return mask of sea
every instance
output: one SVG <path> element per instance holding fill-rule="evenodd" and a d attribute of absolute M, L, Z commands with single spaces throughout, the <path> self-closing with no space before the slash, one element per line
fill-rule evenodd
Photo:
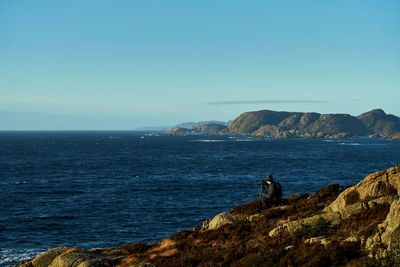
<path fill-rule="evenodd" d="M 258 198 L 259 188 L 256 183 L 270 174 L 282 185 L 284 195 L 312 193 L 332 183 L 338 183 L 344 187 L 358 183 L 368 174 L 400 164 L 400 141 L 367 138 L 349 139 L 268 139 L 238 136 L 207 136 L 203 135 L 169 136 L 156 133 L 129 131 L 2 131 L 0 138 L 0 266 L 9 266 L 32 257 L 51 248 L 62 246 L 71 246 L 87 249 L 111 247 L 134 242 L 157 242 L 180 230 L 192 228 L 219 213 Z"/>

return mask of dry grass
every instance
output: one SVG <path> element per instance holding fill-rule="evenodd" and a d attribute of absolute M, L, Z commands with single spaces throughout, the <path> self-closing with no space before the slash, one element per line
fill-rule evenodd
<path fill-rule="evenodd" d="M 282 199 L 282 205 L 263 209 L 257 200 L 231 209 L 233 214 L 243 214 L 247 216 L 258 213 L 263 215 L 259 220 L 251 222 L 247 221 L 235 222 L 214 230 L 201 231 L 197 228 L 176 233 L 159 245 L 147 247 L 143 244 L 131 245 L 127 247 L 118 247 L 120 251 L 132 252 L 129 257 L 120 262 L 122 267 L 146 262 L 150 262 L 159 266 L 342 266 L 348 263 L 354 264 L 363 260 L 365 256 L 357 243 L 334 241 L 325 246 L 318 244 L 305 244 L 304 241 L 307 237 L 307 233 L 300 231 L 293 234 L 284 233 L 274 238 L 269 237 L 268 233 L 278 224 L 292 219 L 305 217 L 314 215 L 335 199 L 340 192 L 339 185 L 335 184 L 326 187 L 312 195 L 295 195 Z M 344 220 L 339 226 L 331 227 L 328 221 L 324 225 L 323 234 L 332 238 L 355 235 L 372 235 L 376 230 L 377 224 L 384 220 L 389 209 L 387 205 L 378 205 L 363 213 Z"/>
<path fill-rule="evenodd" d="M 390 204 L 380 204 L 368 209 L 361 213 L 353 215 L 349 218 L 342 220 L 340 224 L 336 226 L 333 230 L 333 234 L 339 236 L 363 236 L 367 237 L 373 235 L 379 230 L 377 226 L 383 221 L 384 221 L 390 209 Z"/>

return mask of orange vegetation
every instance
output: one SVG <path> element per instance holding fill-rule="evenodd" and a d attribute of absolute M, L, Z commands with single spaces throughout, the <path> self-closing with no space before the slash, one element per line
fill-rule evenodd
<path fill-rule="evenodd" d="M 348 264 L 348 266 L 375 266 L 373 265 L 366 265 L 368 261 L 365 253 L 357 242 L 343 242 L 339 241 L 353 234 L 359 235 L 363 234 L 370 235 L 376 231 L 378 223 L 382 222 L 389 210 L 387 205 L 378 205 L 364 214 L 356 215 L 343 221 L 339 226 L 332 226 L 328 223 L 318 225 L 311 229 L 301 230 L 291 234 L 283 233 L 273 238 L 268 233 L 275 227 L 286 222 L 312 216 L 319 213 L 339 195 L 340 191 L 339 185 L 335 184 L 323 188 L 314 195 L 294 195 L 284 198 L 280 206 L 272 206 L 266 209 L 256 200 L 232 209 L 231 213 L 241 219 L 213 230 L 202 231 L 199 226 L 191 230 L 186 230 L 175 233 L 158 245 L 148 245 L 141 243 L 121 246 L 113 249 L 99 250 L 97 253 L 129 255 L 120 261 L 119 266 L 131 266 L 137 264 L 150 263 L 160 266 L 340 266 Z M 305 243 L 306 238 L 324 236 L 332 241 L 325 245 L 318 243 Z M 259 214 L 258 219 L 253 221 L 245 219 L 254 214 Z M 358 196 L 351 196 L 350 201 L 354 201 Z"/>

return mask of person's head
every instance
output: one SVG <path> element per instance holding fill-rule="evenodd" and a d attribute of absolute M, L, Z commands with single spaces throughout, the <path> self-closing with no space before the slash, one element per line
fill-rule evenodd
<path fill-rule="evenodd" d="M 273 177 L 271 173 L 266 179 L 267 183 L 270 184 L 273 182 Z"/>

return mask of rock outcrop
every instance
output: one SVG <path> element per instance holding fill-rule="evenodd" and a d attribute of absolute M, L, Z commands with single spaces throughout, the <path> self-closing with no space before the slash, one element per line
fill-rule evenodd
<path fill-rule="evenodd" d="M 233 223 L 234 221 L 234 219 L 231 213 L 229 212 L 223 212 L 218 214 L 213 218 L 204 222 L 203 223 L 202 228 L 203 232 L 205 230 L 210 230 L 219 228 L 224 225 Z"/>
<path fill-rule="evenodd" d="M 72 249 L 72 247 L 59 247 L 50 250 L 41 254 L 37 256 L 33 259 L 29 261 L 22 263 L 16 265 L 16 266 L 21 267 L 46 267 L 51 265 L 54 259 L 60 255 L 61 255 Z"/>
<path fill-rule="evenodd" d="M 400 165 L 387 170 L 374 173 L 369 175 L 358 184 L 349 188 L 344 191 L 328 206 L 324 208 L 323 212 L 317 215 L 303 219 L 288 222 L 273 229 L 269 233 L 270 237 L 275 237 L 285 232 L 292 234 L 302 229 L 304 225 L 313 225 L 321 218 L 329 222 L 333 225 L 337 225 L 342 223 L 342 221 L 356 215 L 364 213 L 374 208 L 386 206 L 390 207 L 388 214 L 382 222 L 376 226 L 376 234 L 369 236 L 364 236 L 358 237 L 364 240 L 363 245 L 365 249 L 371 252 L 378 252 L 380 256 L 385 256 L 389 253 L 400 254 L 400 201 L 399 197 L 400 187 Z"/>
<path fill-rule="evenodd" d="M 17 267 L 82 267 L 113 266 L 122 259 L 126 257 L 123 256 L 113 255 L 105 255 L 93 253 L 89 253 L 88 251 L 70 247 L 58 247 L 41 254 L 31 260 L 15 265 Z"/>

